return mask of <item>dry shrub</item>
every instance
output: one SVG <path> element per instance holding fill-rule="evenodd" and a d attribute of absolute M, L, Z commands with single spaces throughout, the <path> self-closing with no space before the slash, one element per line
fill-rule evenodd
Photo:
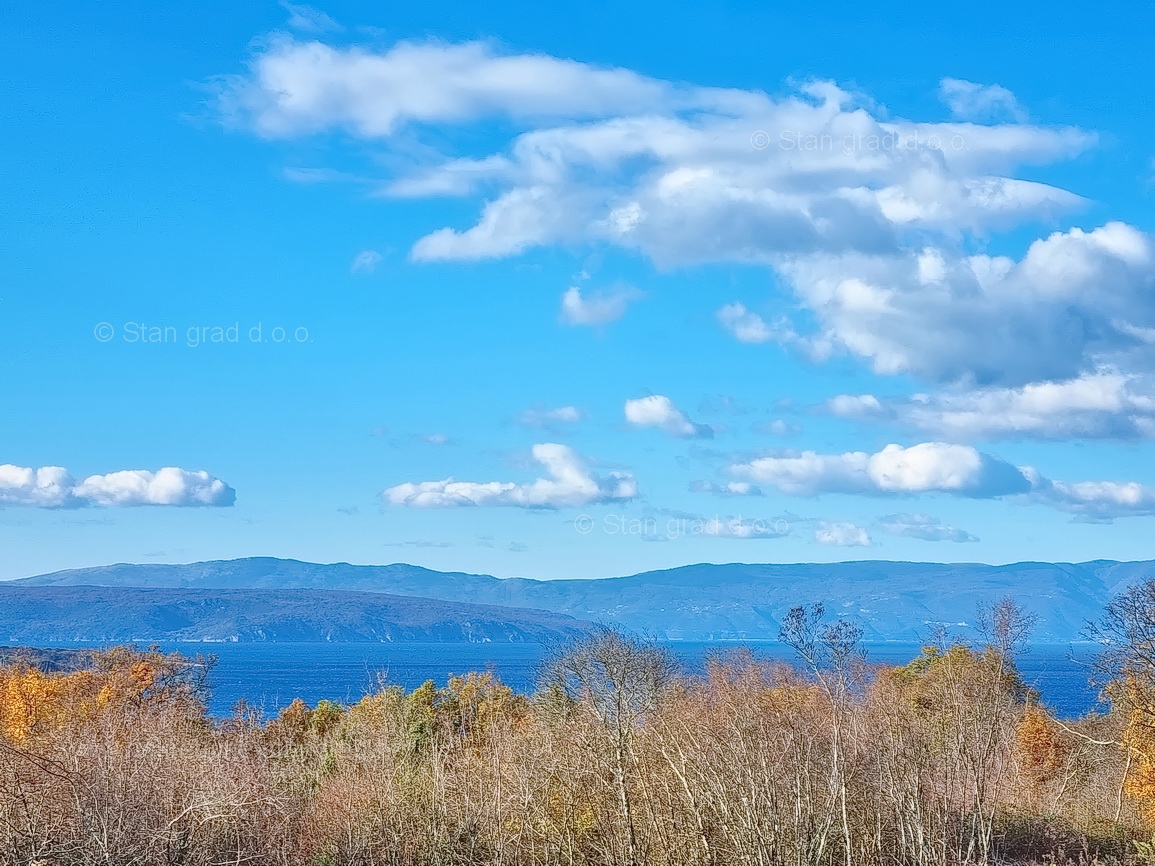
<path fill-rule="evenodd" d="M 853 633 L 827 631 L 817 609 L 796 616 L 796 638 L 814 662 L 809 672 L 737 652 L 711 658 L 701 676 L 681 674 L 660 648 L 616 634 L 596 634 L 553 661 L 536 696 L 518 696 L 487 673 L 455 678 L 445 687 L 386 688 L 349 707 L 296 701 L 266 722 L 242 706 L 230 720 L 209 720 L 199 690 L 207 662 L 123 649 L 97 657 L 87 670 L 52 674 L 22 664 L 0 670 L 0 865 L 265 864 L 269 866 L 766 866 L 946 866 L 961 863 L 1110 863 L 1135 857 L 1135 840 L 1150 839 L 1151 772 L 1134 711 L 1064 723 L 1054 718 L 1020 682 L 1006 648 L 931 647 L 905 667 L 867 669 L 853 650 Z"/>

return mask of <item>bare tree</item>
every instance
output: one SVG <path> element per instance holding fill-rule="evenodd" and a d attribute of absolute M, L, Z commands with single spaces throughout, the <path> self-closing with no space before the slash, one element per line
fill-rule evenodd
<path fill-rule="evenodd" d="M 1088 637 L 1102 646 L 1103 650 L 1092 665 L 1100 685 L 1106 685 L 1114 681 L 1128 680 L 1133 686 L 1136 708 L 1155 707 L 1155 580 L 1149 580 L 1131 588 L 1108 604 L 1101 619 L 1088 625 L 1086 631 Z"/>
<path fill-rule="evenodd" d="M 671 653 L 657 644 L 610 630 L 602 630 L 579 640 L 566 651 L 547 661 L 544 667 L 546 684 L 558 687 L 573 700 L 591 709 L 608 732 L 612 740 L 614 782 L 627 833 L 630 866 L 638 866 L 646 860 L 638 839 L 630 777 L 633 737 L 639 720 L 655 710 L 677 676 L 678 665 Z"/>
<path fill-rule="evenodd" d="M 808 607 L 794 607 L 784 618 L 778 638 L 791 647 L 810 669 L 830 703 L 832 731 L 831 770 L 831 787 L 836 797 L 843 838 L 844 854 L 847 866 L 853 866 L 853 848 L 847 801 L 846 756 L 846 730 L 854 679 L 862 670 L 865 654 L 861 644 L 862 628 L 851 620 L 839 619 L 831 623 L 823 623 L 826 608 L 820 603 Z"/>
<path fill-rule="evenodd" d="M 1126 720 L 1119 743 L 1128 753 L 1118 787 L 1118 814 L 1122 809 L 1124 793 L 1130 782 L 1134 795 L 1141 799 L 1149 812 L 1155 813 L 1155 579 L 1132 587 L 1109 603 L 1099 621 L 1088 624 L 1085 634 L 1102 646 L 1103 650 L 1092 663 L 1092 679 L 1102 687 L 1121 717 Z"/>

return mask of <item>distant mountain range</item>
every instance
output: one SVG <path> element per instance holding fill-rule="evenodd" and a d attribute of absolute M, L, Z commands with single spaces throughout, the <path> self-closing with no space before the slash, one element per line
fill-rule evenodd
<path fill-rule="evenodd" d="M 114 565 L 65 571 L 0 584 L 0 641 L 29 616 L 39 625 L 24 628 L 29 641 L 51 629 L 56 634 L 96 629 L 123 634 L 147 627 L 171 636 L 200 634 L 248 640 L 349 640 L 414 639 L 411 635 L 441 635 L 432 639 L 534 639 L 581 629 L 591 622 L 609 624 L 670 640 L 776 640 L 782 615 L 793 605 L 822 601 L 832 614 L 851 616 L 863 625 L 867 640 L 920 641 L 942 627 L 961 633 L 974 627 L 977 606 L 1010 595 L 1039 618 L 1032 638 L 1039 643 L 1079 641 L 1086 622 L 1099 616 L 1108 600 L 1134 582 L 1155 576 L 1155 562 L 1016 563 L 1002 566 L 872 561 L 819 564 L 700 564 L 609 579 L 539 580 L 439 572 L 411 565 L 361 566 L 346 564 L 317 564 L 271 558 L 252 558 L 181 565 Z M 51 591 L 84 586 L 139 590 L 136 595 L 110 592 L 55 603 Z M 404 609 L 399 596 L 409 597 L 413 609 Z M 12 614 L 21 598 L 24 614 Z M 43 595 L 25 596 L 36 587 Z"/>
<path fill-rule="evenodd" d="M 194 588 L 144 588 L 127 586 L 57 585 L 47 587 L 2 583 L 0 587 L 0 641 L 23 644 L 81 641 L 323 641 L 346 642 L 385 641 L 486 642 L 509 641 L 557 642 L 587 632 L 594 625 L 559 613 L 357 591 Z"/>

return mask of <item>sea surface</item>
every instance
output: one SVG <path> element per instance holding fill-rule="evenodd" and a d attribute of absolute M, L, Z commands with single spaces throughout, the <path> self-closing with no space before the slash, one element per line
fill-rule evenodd
<path fill-rule="evenodd" d="M 271 716 L 298 696 L 312 705 L 323 698 L 348 705 L 388 684 L 411 689 L 430 679 L 443 686 L 450 676 L 475 671 L 491 671 L 514 690 L 531 693 L 537 684 L 545 650 L 541 645 L 526 643 L 304 643 L 256 642 L 252 643 L 161 643 L 162 650 L 217 656 L 217 662 L 210 675 L 210 712 L 217 717 L 227 716 L 240 699 Z M 1016 659 L 1021 676 L 1061 718 L 1074 718 L 1093 710 L 1104 711 L 1106 707 L 1098 703 L 1098 689 L 1089 685 L 1087 665 L 1095 650 L 1089 645 L 1033 645 Z M 700 671 L 708 654 L 745 647 L 757 657 L 792 661 L 790 648 L 777 643 L 721 643 L 673 642 L 667 645 L 690 671 Z M 919 654 L 919 644 L 867 644 L 867 661 L 884 664 L 903 664 Z M 73 643 L 66 646 L 93 646 Z"/>

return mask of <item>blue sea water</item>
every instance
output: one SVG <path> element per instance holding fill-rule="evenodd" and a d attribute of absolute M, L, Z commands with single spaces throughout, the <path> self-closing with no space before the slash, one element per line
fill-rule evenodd
<path fill-rule="evenodd" d="M 162 643 L 162 650 L 216 655 L 218 661 L 210 676 L 210 711 L 217 716 L 227 716 L 240 699 L 271 716 L 297 696 L 313 705 L 322 698 L 349 705 L 384 685 L 399 685 L 411 690 L 429 679 L 443 686 L 451 675 L 489 670 L 516 691 L 531 692 L 537 683 L 544 647 L 527 643 L 260 643 Z M 1015 660 L 1026 683 L 1041 692 L 1043 701 L 1062 718 L 1075 718 L 1093 709 L 1106 709 L 1097 703 L 1098 691 L 1089 684 L 1087 664 L 1093 654 L 1093 646 L 1034 645 Z M 708 653 L 746 646 L 756 657 L 792 660 L 790 649 L 777 643 L 707 643 L 677 642 L 668 645 L 690 671 L 700 670 Z M 920 653 L 918 644 L 887 643 L 867 645 L 868 662 L 902 665 Z"/>

